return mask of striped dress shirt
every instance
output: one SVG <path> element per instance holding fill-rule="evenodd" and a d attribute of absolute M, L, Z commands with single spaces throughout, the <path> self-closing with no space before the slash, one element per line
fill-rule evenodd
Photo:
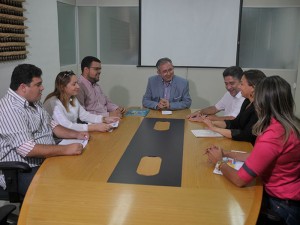
<path fill-rule="evenodd" d="M 51 120 L 51 118 L 47 112 L 42 108 L 42 104 L 38 102 L 31 106 L 27 100 L 17 94 L 13 90 L 9 89 L 7 93 L 0 101 L 0 162 L 9 161 L 18 161 L 28 163 L 30 167 L 40 166 L 44 159 L 35 157 L 26 157 L 27 154 L 34 148 L 35 144 L 55 144 L 53 136 L 52 129 L 58 124 Z M 4 183 L 0 181 L 0 187 Z"/>
<path fill-rule="evenodd" d="M 34 148 L 35 144 L 55 144 L 53 137 L 52 129 L 57 125 L 51 118 L 47 112 L 42 107 L 42 105 L 39 101 L 30 106 L 28 101 L 10 89 L 9 89 L 7 93 L 0 101 L 0 161 L 3 162 L 12 161 L 25 162 L 31 167 L 39 166 L 43 162 L 44 158 L 30 157 L 25 156 Z M 3 174 L 0 174 L 0 186 L 6 189 L 5 180 Z"/>

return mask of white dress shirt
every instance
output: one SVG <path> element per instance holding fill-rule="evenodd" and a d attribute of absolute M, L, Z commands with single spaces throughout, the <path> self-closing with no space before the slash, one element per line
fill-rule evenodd
<path fill-rule="evenodd" d="M 215 106 L 218 110 L 224 111 L 224 116 L 231 116 L 236 117 L 239 113 L 242 105 L 245 98 L 243 97 L 242 96 L 240 91 L 235 97 L 234 95 L 234 97 L 229 94 L 228 90 Z"/>
<path fill-rule="evenodd" d="M 92 114 L 88 112 L 81 106 L 76 98 L 73 99 L 75 105 L 73 107 L 69 102 L 68 105 L 69 110 L 68 112 L 62 103 L 58 98 L 54 96 L 50 98 L 44 103 L 44 107 L 56 122 L 65 127 L 71 129 L 79 131 L 88 131 L 88 124 L 83 124 L 77 123 L 77 119 L 79 119 L 84 122 L 91 123 L 102 123 L 103 121 L 103 117 L 102 115 L 98 115 Z"/>

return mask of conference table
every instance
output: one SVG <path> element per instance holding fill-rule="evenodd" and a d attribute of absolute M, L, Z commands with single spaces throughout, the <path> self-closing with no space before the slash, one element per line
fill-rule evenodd
<path fill-rule="evenodd" d="M 46 159 L 35 176 L 28 190 L 21 209 L 18 224 L 35 225 L 92 225 L 97 224 L 114 225 L 157 224 L 166 225 L 221 224 L 228 225 L 255 224 L 257 219 L 261 203 L 263 186 L 259 180 L 255 181 L 243 188 L 236 187 L 222 175 L 213 174 L 214 165 L 208 162 L 204 150 L 214 144 L 228 150 L 237 150 L 250 151 L 252 147 L 251 143 L 234 141 L 225 137 L 211 138 L 196 138 L 190 130 L 203 128 L 203 124 L 184 120 L 184 127 L 181 187 L 136 184 L 110 183 L 108 180 L 144 118 L 139 116 L 125 116 L 120 122 L 119 127 L 112 132 L 105 133 L 91 132 L 91 139 L 81 155 L 77 156 L 70 156 L 54 157 Z M 172 115 L 164 115 L 159 111 L 150 110 L 146 118 L 158 118 L 184 119 L 192 110 L 185 110 L 173 111 Z"/>

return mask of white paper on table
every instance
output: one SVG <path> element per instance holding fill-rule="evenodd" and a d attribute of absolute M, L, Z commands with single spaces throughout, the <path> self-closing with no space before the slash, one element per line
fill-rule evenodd
<path fill-rule="evenodd" d="M 119 123 L 119 121 L 118 121 L 108 124 L 112 126 L 112 130 L 111 128 L 108 132 L 112 132 L 114 129 L 118 127 Z"/>
<path fill-rule="evenodd" d="M 231 158 L 223 157 L 223 160 L 227 161 L 227 165 L 228 165 L 235 169 L 235 170 L 239 170 L 243 165 L 245 163 L 241 161 L 237 161 Z M 214 174 L 223 175 L 221 171 L 219 169 L 218 171 L 219 164 L 218 166 L 218 162 L 215 167 L 213 172 Z"/>
<path fill-rule="evenodd" d="M 119 124 L 119 121 L 114 122 L 109 124 L 110 125 L 114 128 L 117 128 Z"/>
<path fill-rule="evenodd" d="M 191 130 L 192 133 L 197 137 L 223 137 L 222 135 L 216 132 L 209 130 L 204 129 L 200 129 L 198 130 Z"/>
<path fill-rule="evenodd" d="M 172 111 L 163 110 L 162 113 L 162 115 L 171 115 L 172 113 Z"/>
<path fill-rule="evenodd" d="M 64 139 L 58 144 L 61 145 L 66 145 L 75 143 L 79 143 L 83 145 L 83 148 L 85 148 L 88 142 L 88 140 L 72 139 Z"/>

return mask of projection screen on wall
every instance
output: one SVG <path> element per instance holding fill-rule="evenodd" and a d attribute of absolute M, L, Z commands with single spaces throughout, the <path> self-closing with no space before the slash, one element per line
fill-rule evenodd
<path fill-rule="evenodd" d="M 240 8 L 243 0 L 140 0 L 141 25 L 140 34 L 140 60 L 139 62 L 141 66 L 153 66 L 159 58 L 166 57 L 171 58 L 175 66 L 198 67 L 226 67 L 236 65 L 237 59 L 239 30 Z"/>

